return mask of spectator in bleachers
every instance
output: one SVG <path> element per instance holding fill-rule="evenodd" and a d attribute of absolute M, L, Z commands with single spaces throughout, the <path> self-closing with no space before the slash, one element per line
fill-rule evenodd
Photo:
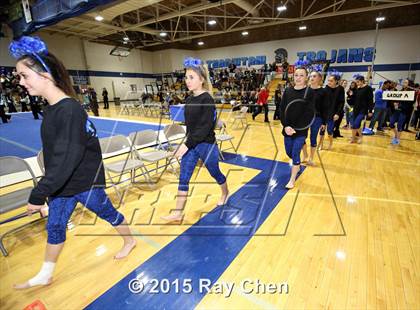
<path fill-rule="evenodd" d="M 18 96 L 21 107 L 21 112 L 25 112 L 29 111 L 27 105 L 31 103 L 30 102 L 29 95 L 25 89 L 19 87 L 18 92 Z"/>
<path fill-rule="evenodd" d="M 6 104 L 7 106 L 6 97 L 4 93 L 2 85 L 0 83 L 0 118 L 1 118 L 3 123 L 8 123 L 9 120 L 10 122 L 11 116 L 11 115 L 6 114 L 5 110 Z"/>
<path fill-rule="evenodd" d="M 39 115 L 44 116 L 42 110 L 41 112 L 41 108 L 42 98 L 38 96 L 29 96 L 29 102 L 32 113 L 34 117 L 34 119 L 38 120 L 39 119 Z"/>

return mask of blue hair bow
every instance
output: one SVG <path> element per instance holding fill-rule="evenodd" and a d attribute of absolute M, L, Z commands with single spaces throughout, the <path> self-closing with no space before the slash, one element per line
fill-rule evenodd
<path fill-rule="evenodd" d="M 343 74 L 343 73 L 335 69 L 330 70 L 328 71 L 328 75 L 332 75 L 337 77 L 338 80 L 341 79 L 341 78 Z"/>
<path fill-rule="evenodd" d="M 31 55 L 35 57 L 42 65 L 47 72 L 51 74 L 50 70 L 40 56 L 40 54 L 47 54 L 48 50 L 46 44 L 38 37 L 23 36 L 18 41 L 13 41 L 9 46 L 9 54 L 16 59 L 26 55 Z"/>
<path fill-rule="evenodd" d="M 362 76 L 360 73 L 357 73 L 353 75 L 354 80 L 355 79 Z"/>
<path fill-rule="evenodd" d="M 310 67 L 312 67 L 312 71 L 318 72 L 322 72 L 323 70 L 323 65 L 321 64 L 315 64 Z"/>
<path fill-rule="evenodd" d="M 192 57 L 187 57 L 189 58 L 185 58 L 184 63 L 184 67 L 188 68 L 189 67 L 199 67 L 202 63 L 200 59 L 195 59 Z"/>
<path fill-rule="evenodd" d="M 296 69 L 297 68 L 306 68 L 306 65 L 307 67 L 310 63 L 309 61 L 305 60 L 299 60 L 297 61 L 296 61 L 294 65 Z"/>

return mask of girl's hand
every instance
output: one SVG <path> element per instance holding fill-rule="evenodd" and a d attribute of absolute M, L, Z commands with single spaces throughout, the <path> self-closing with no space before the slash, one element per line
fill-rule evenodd
<path fill-rule="evenodd" d="M 326 125 L 321 125 L 320 130 L 325 131 L 326 127 Z"/>
<path fill-rule="evenodd" d="M 288 126 L 286 128 L 285 126 L 285 131 L 287 135 L 291 136 L 292 135 L 297 132 L 292 128 L 293 127 Z"/>
<path fill-rule="evenodd" d="M 178 148 L 174 154 L 174 155 L 176 158 L 180 158 L 188 151 L 188 147 L 184 144 L 181 144 Z"/>
<path fill-rule="evenodd" d="M 48 207 L 45 205 L 35 205 L 28 203 L 27 206 L 27 211 L 29 215 L 30 215 L 36 212 L 40 212 L 43 217 L 46 217 L 44 216 L 48 215 Z"/>

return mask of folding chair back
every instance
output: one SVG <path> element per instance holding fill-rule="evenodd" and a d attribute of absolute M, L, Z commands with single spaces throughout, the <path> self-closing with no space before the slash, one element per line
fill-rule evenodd
<path fill-rule="evenodd" d="M 164 128 L 164 133 L 165 137 L 169 140 L 172 139 L 176 138 L 175 139 L 180 137 L 180 135 L 184 135 L 184 137 L 186 133 L 184 129 L 181 125 L 177 124 L 169 124 L 171 125 L 166 125 Z"/>
<path fill-rule="evenodd" d="M 139 131 L 131 133 L 130 132 L 129 139 L 131 142 L 135 147 L 135 148 L 139 148 L 157 145 L 159 145 L 158 133 L 155 131 L 149 129 L 147 130 Z"/>
<path fill-rule="evenodd" d="M 37 155 L 37 162 L 40 168 L 42 173 L 45 174 L 45 166 L 43 152 L 44 151 L 40 150 Z"/>
<path fill-rule="evenodd" d="M 103 156 L 105 156 L 111 153 L 113 153 L 121 151 L 129 151 L 130 149 L 130 143 L 126 137 L 122 135 L 116 135 L 111 137 L 103 138 L 99 139 L 101 149 Z"/>
<path fill-rule="evenodd" d="M 34 181 L 35 180 L 36 180 L 35 176 L 31 169 L 29 165 L 25 160 L 18 157 L 12 156 L 7 156 L 3 157 L 0 157 L 0 176 L 3 176 L 15 173 L 24 172 L 29 172 Z"/>
<path fill-rule="evenodd" d="M 220 120 L 218 120 L 215 127 L 218 131 L 219 130 L 223 131 L 226 127 L 226 123 L 224 121 Z"/>
<path fill-rule="evenodd" d="M 9 192 L 0 196 L 0 214 L 2 214 L 18 209 L 27 204 L 29 196 L 33 188 L 34 187 L 27 187 Z M 27 162 L 23 159 L 17 157 L 11 156 L 7 156 L 3 157 L 0 157 L 0 176 L 3 177 L 7 175 L 18 173 L 29 173 L 32 180 L 33 186 L 37 186 L 37 179 L 35 175 Z M 8 234 L 21 228 L 34 222 L 32 222 L 14 228 L 14 229 L 7 231 L 0 236 L 0 249 L 3 255 L 7 257 L 8 253 L 4 246 L 2 242 L 3 238 Z M 20 215 L 15 215 L 9 218 L 4 221 L 5 222 L 13 221 L 26 215 L 25 213 Z"/>
<path fill-rule="evenodd" d="M 246 114 L 248 110 L 248 107 L 242 107 L 240 111 L 240 114 L 246 117 Z"/>

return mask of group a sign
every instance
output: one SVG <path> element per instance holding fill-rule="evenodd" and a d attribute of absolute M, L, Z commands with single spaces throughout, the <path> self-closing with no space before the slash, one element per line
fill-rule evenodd
<path fill-rule="evenodd" d="M 414 101 L 415 92 L 413 91 L 384 91 L 383 94 L 382 99 L 385 100 L 389 100 L 408 101 Z"/>

